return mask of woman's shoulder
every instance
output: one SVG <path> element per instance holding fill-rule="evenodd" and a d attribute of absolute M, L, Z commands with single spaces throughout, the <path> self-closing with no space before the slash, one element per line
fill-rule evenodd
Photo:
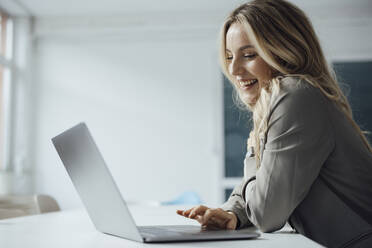
<path fill-rule="evenodd" d="M 271 107 L 272 111 L 278 107 L 278 105 L 281 105 L 281 108 L 294 111 L 295 110 L 301 111 L 299 110 L 309 109 L 310 105 L 313 109 L 314 107 L 323 108 L 327 101 L 325 97 L 317 87 L 313 86 L 310 82 L 305 79 L 298 76 L 287 76 L 280 79 L 279 90 L 273 97 Z"/>
<path fill-rule="evenodd" d="M 317 88 L 310 83 L 310 82 L 303 78 L 299 76 L 285 76 L 280 79 L 280 89 L 281 93 L 299 93 L 309 91 L 317 91 Z"/>
<path fill-rule="evenodd" d="M 304 79 L 297 77 L 286 77 L 280 80 L 280 89 L 278 94 L 273 95 L 269 115 L 268 122 L 271 127 L 276 123 L 276 127 L 280 127 L 282 129 L 291 130 L 296 127 L 302 126 L 312 126 L 315 131 L 316 128 L 321 129 L 328 129 L 329 125 L 328 121 L 329 117 L 329 103 L 330 103 L 320 90 Z"/>
<path fill-rule="evenodd" d="M 284 96 L 291 97 L 295 101 L 299 101 L 299 103 L 309 101 L 320 100 L 320 98 L 324 98 L 324 97 L 319 88 L 315 87 L 312 83 L 305 79 L 299 76 L 287 76 L 282 78 L 278 81 L 280 82 L 278 95 L 279 97 Z"/>

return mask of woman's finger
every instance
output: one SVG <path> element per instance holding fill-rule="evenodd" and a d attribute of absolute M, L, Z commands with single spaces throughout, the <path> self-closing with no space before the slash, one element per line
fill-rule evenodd
<path fill-rule="evenodd" d="M 182 215 L 182 216 L 187 218 L 188 216 L 188 214 L 186 214 L 190 211 L 186 210 L 177 210 L 177 214 Z"/>
<path fill-rule="evenodd" d="M 177 210 L 176 213 L 185 217 L 188 217 L 189 213 L 193 210 L 192 209 L 189 209 L 185 210 Z"/>
<path fill-rule="evenodd" d="M 236 223 L 237 223 L 235 215 L 232 214 L 219 208 L 217 209 L 212 209 L 205 206 L 199 205 L 201 206 L 194 207 L 190 209 L 184 210 L 177 210 L 177 214 L 181 215 L 188 218 L 194 219 L 199 222 L 204 229 L 230 229 L 232 230 L 236 228 Z"/>
<path fill-rule="evenodd" d="M 200 206 L 194 207 L 190 213 L 189 213 L 188 217 L 193 219 L 198 215 L 204 215 L 205 211 L 209 209 L 208 207 L 201 205 Z"/>
<path fill-rule="evenodd" d="M 183 216 L 184 214 L 183 215 L 184 211 L 185 210 L 176 210 L 176 213 Z"/>
<path fill-rule="evenodd" d="M 237 223 L 236 216 L 220 208 L 212 209 L 202 205 L 185 210 L 177 210 L 177 214 L 193 219 L 197 220 L 201 224 L 202 228 L 211 229 L 235 229 Z"/>
<path fill-rule="evenodd" d="M 195 218 L 197 214 L 200 214 L 204 212 L 208 207 L 201 205 L 185 210 L 177 210 L 176 213 L 183 216 L 190 218 Z"/>

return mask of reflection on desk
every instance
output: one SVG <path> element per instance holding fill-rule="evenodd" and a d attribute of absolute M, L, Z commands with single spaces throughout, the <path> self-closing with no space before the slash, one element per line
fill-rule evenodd
<path fill-rule="evenodd" d="M 23 247 L 34 248 L 67 247 L 71 248 L 78 247 L 85 247 L 89 248 L 102 247 L 108 248 L 115 247 L 178 247 L 228 247 L 232 248 L 237 247 L 300 247 L 304 248 L 309 247 L 321 247 L 320 245 L 301 235 L 294 233 L 290 227 L 286 226 L 282 229 L 274 233 L 262 233 L 258 239 L 248 240 L 224 241 L 187 242 L 177 243 L 144 244 L 104 234 L 97 231 L 90 220 L 88 215 L 84 209 L 66 210 L 59 212 L 9 219 L 0 221 L 0 246 L 8 248 Z M 185 225 L 190 224 L 195 225 L 195 221 L 176 215 L 176 209 L 182 209 L 185 207 L 175 206 L 149 207 L 136 205 L 130 205 L 129 207 L 137 225 Z"/>

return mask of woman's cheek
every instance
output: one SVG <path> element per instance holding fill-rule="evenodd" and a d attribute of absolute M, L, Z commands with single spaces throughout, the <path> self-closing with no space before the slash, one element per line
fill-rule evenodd
<path fill-rule="evenodd" d="M 258 73 L 257 68 L 258 70 L 257 66 L 257 63 L 254 62 L 256 61 L 251 61 L 247 63 L 246 67 L 249 72 L 254 78 L 258 78 L 257 71 Z"/>

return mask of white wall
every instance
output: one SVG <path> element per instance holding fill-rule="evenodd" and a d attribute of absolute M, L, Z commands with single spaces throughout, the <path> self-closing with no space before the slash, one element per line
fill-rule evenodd
<path fill-rule="evenodd" d="M 129 40 L 125 33 L 112 39 L 101 35 L 98 30 L 98 34 L 88 35 L 80 35 L 77 40 L 65 35 L 56 37 L 45 33 L 35 41 L 34 71 L 35 75 L 33 91 L 34 99 L 34 141 L 33 148 L 35 171 L 35 192 L 46 193 L 55 197 L 64 208 L 77 207 L 80 203 L 69 179 L 50 141 L 51 137 L 81 121 L 86 121 L 120 189 L 127 199 L 135 201 L 148 200 L 169 200 L 186 190 L 195 190 L 205 202 L 214 203 L 219 201 L 219 173 L 221 166 L 221 143 L 222 127 L 220 119 L 222 114 L 221 99 L 222 82 L 215 55 L 216 49 L 215 39 L 204 38 L 200 39 L 182 41 L 183 37 L 165 41 L 155 38 Z"/>

